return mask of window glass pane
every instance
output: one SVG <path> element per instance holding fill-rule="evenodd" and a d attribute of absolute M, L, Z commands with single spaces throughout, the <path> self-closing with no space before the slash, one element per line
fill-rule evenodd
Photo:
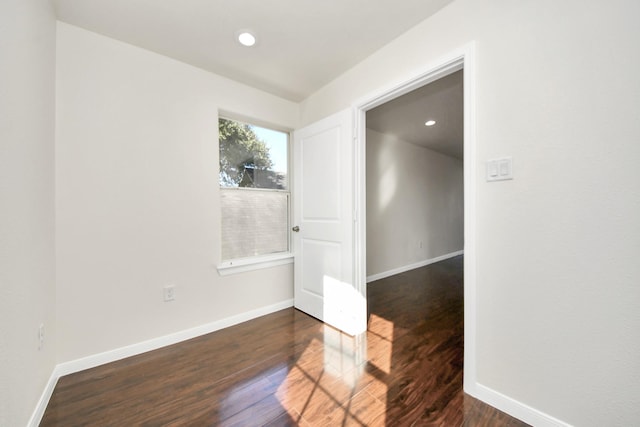
<path fill-rule="evenodd" d="M 288 134 L 220 117 L 219 122 L 220 165 L 219 181 L 221 198 L 222 252 L 222 260 L 229 260 L 285 252 L 289 250 L 288 216 L 289 212 L 288 173 Z"/>
<path fill-rule="evenodd" d="M 219 182 L 222 188 L 244 188 L 287 189 L 288 169 L 288 134 L 286 133 L 226 119 L 220 117 L 219 124 L 220 166 Z"/>
<path fill-rule="evenodd" d="M 221 189 L 222 221 L 222 259 L 226 260 L 256 256 L 288 251 L 288 217 L 289 205 L 287 192 L 241 189 Z"/>

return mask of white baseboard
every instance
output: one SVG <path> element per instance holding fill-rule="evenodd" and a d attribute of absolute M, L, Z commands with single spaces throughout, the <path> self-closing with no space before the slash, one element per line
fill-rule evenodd
<path fill-rule="evenodd" d="M 378 280 L 398 274 L 418 268 L 423 267 L 428 265 L 464 254 L 463 250 L 450 253 L 416 263 L 400 267 L 394 269 L 379 273 L 371 275 L 366 278 L 367 283 Z"/>
<path fill-rule="evenodd" d="M 263 307 L 213 322 L 153 339 L 78 359 L 58 364 L 55 368 L 28 423 L 28 427 L 38 427 L 59 378 L 63 376 L 143 353 L 204 335 L 222 329 L 293 306 L 293 298 L 275 304 Z"/>
<path fill-rule="evenodd" d="M 49 401 L 52 395 L 58 380 L 60 376 L 57 370 L 57 365 L 53 371 L 43 391 L 35 409 L 32 414 L 27 424 L 27 427 L 38 427 L 41 421 Z"/>
<path fill-rule="evenodd" d="M 263 307 L 193 328 L 149 340 L 139 343 L 60 364 L 55 367 L 44 389 L 36 407 L 27 425 L 29 427 L 37 427 L 40 423 L 58 380 L 62 376 L 70 374 L 160 348 L 203 335 L 293 306 L 293 300 L 288 300 L 268 306 Z M 536 427 L 572 427 L 571 425 L 483 385 L 476 383 L 469 389 L 465 388 L 465 392 L 478 399 L 510 415 Z M 456 256 L 461 255 L 464 251 L 459 251 L 429 260 L 376 275 L 367 278 L 368 282 L 413 269 Z"/>
<path fill-rule="evenodd" d="M 289 299 L 269 306 L 263 307 L 196 327 L 138 343 L 97 354 L 67 362 L 59 364 L 60 375 L 66 375 L 105 364 L 177 343 L 203 335 L 253 319 L 268 314 L 293 306 L 293 300 Z"/>
<path fill-rule="evenodd" d="M 567 423 L 549 415 L 483 385 L 476 383 L 472 390 L 464 390 L 469 394 L 478 399 L 518 419 L 536 427 L 573 427 Z"/>

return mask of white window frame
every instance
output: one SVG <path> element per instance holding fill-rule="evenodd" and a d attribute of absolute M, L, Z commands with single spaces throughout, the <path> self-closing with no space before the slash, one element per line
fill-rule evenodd
<path fill-rule="evenodd" d="M 245 272 L 288 264 L 292 264 L 294 260 L 294 256 L 290 249 L 289 252 L 285 252 L 274 254 L 243 258 L 221 262 L 217 267 L 218 272 L 222 276 L 230 275 Z"/>
<path fill-rule="evenodd" d="M 243 258 L 239 258 L 227 260 L 220 259 L 217 267 L 218 273 L 222 276 L 230 275 L 283 265 L 294 263 L 294 255 L 292 251 L 292 241 L 291 234 L 288 232 L 288 251 L 271 254 L 260 255 Z M 287 142 L 287 190 L 282 190 L 262 189 L 265 191 L 274 191 L 285 192 L 289 193 L 288 220 L 287 228 L 290 224 L 292 215 L 292 205 L 291 201 L 292 193 L 292 162 L 291 158 L 292 138 L 292 131 L 288 129 L 259 120 L 257 120 L 240 115 L 221 111 L 218 115 L 217 122 L 222 118 L 246 124 L 253 125 L 285 133 L 288 135 Z M 222 214 L 220 205 L 219 225 L 219 229 L 221 229 Z M 222 189 L 218 182 L 218 190 Z M 218 169 L 218 177 L 221 170 Z M 220 250 L 220 258 L 223 254 Z M 218 200 L 221 199 L 219 193 Z"/>

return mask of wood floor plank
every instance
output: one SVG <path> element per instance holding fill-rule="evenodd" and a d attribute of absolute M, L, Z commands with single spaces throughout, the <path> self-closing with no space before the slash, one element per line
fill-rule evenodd
<path fill-rule="evenodd" d="M 369 330 L 361 337 L 349 337 L 294 309 L 287 309 L 191 340 L 60 378 L 44 415 L 41 426 L 291 426 L 499 426 L 521 427 L 525 424 L 463 393 L 462 389 L 464 340 L 462 256 L 371 283 L 368 287 Z"/>

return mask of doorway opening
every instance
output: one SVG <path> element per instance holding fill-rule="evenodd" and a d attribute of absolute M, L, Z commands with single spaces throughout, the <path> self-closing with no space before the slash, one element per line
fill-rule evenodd
<path fill-rule="evenodd" d="M 463 254 L 463 189 L 463 70 L 461 69 L 374 108 L 366 112 L 366 153 L 367 283 Z"/>
<path fill-rule="evenodd" d="M 476 186 L 475 135 L 475 75 L 474 46 L 471 44 L 458 51 L 398 83 L 371 95 L 356 105 L 356 129 L 357 135 L 355 151 L 355 190 L 356 210 L 359 214 L 355 232 L 355 285 L 363 295 L 367 295 L 367 278 L 375 278 L 375 274 L 367 274 L 367 224 L 369 220 L 367 216 L 367 139 L 371 136 L 367 132 L 367 113 L 385 104 L 446 77 L 460 73 L 463 84 L 463 144 L 462 149 L 463 167 L 463 242 L 464 259 L 463 263 L 464 279 L 464 367 L 463 388 L 468 394 L 476 395 L 476 365 L 475 361 L 476 347 L 475 315 L 476 308 L 475 280 L 476 276 L 475 231 L 475 190 Z M 389 187 L 377 202 L 383 210 L 384 204 L 391 202 L 389 194 L 393 194 L 393 179 L 389 178 L 388 182 L 380 184 Z M 417 237 L 415 242 L 407 242 L 415 252 L 424 251 L 426 242 L 421 237 Z M 371 273 L 385 274 L 393 272 L 393 267 L 383 269 Z M 429 120 L 434 119 L 437 123 L 438 119 L 433 117 L 425 117 L 422 126 Z"/>

